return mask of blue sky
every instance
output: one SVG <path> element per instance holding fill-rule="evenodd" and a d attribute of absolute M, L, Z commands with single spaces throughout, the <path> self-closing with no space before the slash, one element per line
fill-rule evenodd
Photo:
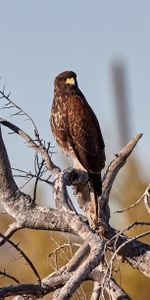
<path fill-rule="evenodd" d="M 150 7 L 150 1 L 127 0 L 123 1 L 118 0 L 110 1 L 91 0 L 74 1 L 30 0 L 22 1 L 18 0 L 8 1 L 0 0 L 1 9 L 0 24 L 0 67 L 1 87 L 6 84 L 7 89 L 12 91 L 12 99 L 32 116 L 43 138 L 55 144 L 49 128 L 49 114 L 53 96 L 53 82 L 56 75 L 65 70 L 74 70 L 78 75 L 79 85 L 96 114 L 100 122 L 106 146 L 106 151 L 108 159 L 112 158 L 114 153 L 118 152 L 120 148 L 118 140 L 119 131 L 112 87 L 111 64 L 115 59 L 120 59 L 125 63 L 126 67 L 131 119 L 131 132 L 133 136 L 138 132 L 143 132 L 144 136 L 137 148 L 136 153 L 140 161 L 141 167 L 144 173 L 149 174 L 150 160 L 150 141 L 149 124 L 150 102 L 150 19 L 149 15 Z M 4 129 L 4 135 L 12 165 L 21 169 L 32 170 L 33 151 L 27 147 L 21 138 L 7 134 L 8 130 Z M 10 120 L 32 135 L 33 133 L 30 123 L 19 116 Z M 7 118 L 11 112 L 1 110 L 1 115 Z"/>

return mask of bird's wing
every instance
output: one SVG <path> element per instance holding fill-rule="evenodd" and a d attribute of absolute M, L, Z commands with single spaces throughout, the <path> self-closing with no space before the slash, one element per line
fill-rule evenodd
<path fill-rule="evenodd" d="M 70 142 L 78 159 L 85 169 L 92 172 L 100 172 L 104 166 L 105 162 L 104 143 L 99 124 L 94 113 L 86 101 L 86 100 L 79 96 L 71 95 L 68 104 L 68 127 Z"/>

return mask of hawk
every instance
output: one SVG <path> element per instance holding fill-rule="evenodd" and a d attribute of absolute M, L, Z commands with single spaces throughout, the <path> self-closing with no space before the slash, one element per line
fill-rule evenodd
<path fill-rule="evenodd" d="M 52 131 L 56 141 L 64 153 L 72 157 L 76 168 L 84 170 L 88 172 L 90 184 L 94 192 L 96 202 L 102 191 L 101 171 L 104 167 L 105 163 L 105 147 L 102 135 L 98 121 L 92 109 L 86 100 L 84 96 L 80 90 L 78 86 L 77 80 L 77 76 L 74 72 L 70 71 L 66 71 L 56 76 L 54 84 L 54 98 L 51 112 L 50 121 Z"/>

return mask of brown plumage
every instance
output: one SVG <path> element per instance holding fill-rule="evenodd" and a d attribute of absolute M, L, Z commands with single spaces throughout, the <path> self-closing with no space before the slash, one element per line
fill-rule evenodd
<path fill-rule="evenodd" d="M 56 141 L 61 148 L 63 152 L 72 157 L 74 161 L 79 162 L 82 167 L 88 172 L 89 176 L 90 182 L 94 190 L 95 195 L 100 196 L 102 187 L 101 180 L 101 171 L 105 164 L 105 160 L 104 143 L 99 124 L 97 119 L 93 111 L 87 102 L 84 96 L 80 90 L 79 90 L 75 73 L 71 71 L 65 71 L 57 76 L 55 80 L 54 87 L 54 97 L 50 120 L 52 131 L 56 140 Z"/>

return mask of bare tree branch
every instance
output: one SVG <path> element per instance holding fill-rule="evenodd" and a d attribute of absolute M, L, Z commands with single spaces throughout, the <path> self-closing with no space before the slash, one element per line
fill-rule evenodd
<path fill-rule="evenodd" d="M 150 195 L 150 184 L 149 184 L 144 194 L 144 203 L 149 215 L 150 215 L 150 205 L 149 201 Z"/>
<path fill-rule="evenodd" d="M 116 211 L 115 213 L 122 213 L 130 209 L 135 207 L 137 205 L 143 200 L 144 200 L 144 203 L 149 214 L 150 214 L 150 206 L 148 201 L 150 196 L 150 184 L 149 184 L 142 196 L 134 203 L 128 206 L 128 207 L 121 210 Z"/>
<path fill-rule="evenodd" d="M 12 177 L 11 168 L 1 135 L 0 136 L 0 141 L 1 145 L 0 150 L 0 167 L 2 176 L 0 176 L 0 190 L 1 200 L 6 210 L 10 215 L 14 217 L 19 225 L 24 228 L 51 230 L 66 232 L 75 233 L 74 229 L 64 222 L 62 213 L 54 209 L 39 206 L 34 203 L 34 206 L 31 197 L 24 194 L 17 190 L 14 194 L 13 186 L 15 185 L 15 190 L 17 187 Z M 148 276 L 150 276 L 148 267 L 148 263 L 150 259 L 150 246 L 143 243 L 139 241 L 133 241 L 126 247 L 122 248 L 119 254 L 125 260 L 135 267 Z M 117 232 L 113 228 L 109 227 L 109 231 L 106 231 L 105 236 L 108 240 L 115 236 Z M 10 195 L 14 195 L 13 196 L 7 198 L 7 201 L 5 201 L 5 197 L 3 200 L 3 190 L 6 185 L 5 193 L 9 192 L 8 191 L 7 186 L 11 189 Z M 127 240 L 126 236 L 118 238 L 118 244 L 120 244 Z M 7 181 L 7 184 L 2 181 Z M 112 251 L 113 249 L 113 242 L 112 244 Z"/>
<path fill-rule="evenodd" d="M 11 226 L 10 224 L 8 229 L 5 233 L 4 238 L 2 238 L 4 237 L 0 238 L 0 246 L 1 246 L 5 243 L 6 239 L 8 239 L 18 230 L 22 228 L 22 225 L 18 224 L 20 223 L 14 222 L 16 223 L 12 223 Z"/>
<path fill-rule="evenodd" d="M 92 294 L 90 300 L 99 300 L 100 298 L 101 288 L 101 284 L 99 282 L 95 281 L 94 284 Z"/>
<path fill-rule="evenodd" d="M 1 136 L 1 127 L 0 130 L 0 167 L 0 187 L 1 199 L 5 199 L 6 202 L 11 196 L 16 192 L 17 188 L 16 184 L 13 178 L 10 164 L 5 146 Z"/>
<path fill-rule="evenodd" d="M 107 277 L 105 281 L 105 288 L 110 298 L 110 299 L 115 300 L 131 300 L 131 299 L 127 294 L 116 282 L 111 276 L 111 278 Z M 102 272 L 99 268 L 98 266 L 90 275 L 92 280 L 94 280 L 99 283 L 99 284 L 102 288 L 102 284 L 104 277 L 106 271 L 104 267 Z M 100 293 L 101 295 L 101 291 L 100 289 Z"/>
<path fill-rule="evenodd" d="M 2 118 L 0 118 L 0 123 L 12 130 L 12 131 L 16 133 L 24 139 L 30 148 L 31 148 L 42 156 L 45 161 L 47 168 L 50 171 L 54 170 L 52 171 L 56 172 L 60 170 L 52 161 L 48 152 L 49 148 L 49 145 L 47 150 L 43 144 L 42 144 L 40 140 L 38 140 L 38 144 L 26 133 L 18 127 L 15 125 L 14 125 L 8 121 Z"/>
<path fill-rule="evenodd" d="M 18 279 L 15 278 L 17 277 L 15 277 L 7 272 L 8 271 L 3 270 L 5 271 L 0 271 L 0 275 L 3 277 L 7 277 L 12 280 L 16 282 L 16 283 L 20 283 Z"/>
<path fill-rule="evenodd" d="M 48 276 L 42 280 L 41 284 L 37 283 L 38 284 L 22 284 L 12 285 L 2 288 L 0 288 L 0 298 L 1 298 L 12 295 L 26 295 L 23 299 L 28 299 L 26 297 L 28 294 L 33 300 L 32 296 L 41 297 L 61 287 L 66 284 L 73 275 L 73 273 L 71 272 L 60 272 L 60 270 L 53 274 Z M 130 298 L 119 286 L 115 281 L 115 280 L 111 278 L 109 282 L 107 280 L 106 283 L 106 289 L 110 296 L 114 300 L 118 299 L 120 298 L 118 297 L 123 297 L 119 299 L 127 300 L 130 300 Z M 102 283 L 103 277 L 104 277 L 104 273 L 100 271 L 97 267 L 86 279 L 87 280 L 93 280 Z"/>
<path fill-rule="evenodd" d="M 126 162 L 127 159 L 142 136 L 141 132 L 140 134 L 137 134 L 136 137 L 131 140 L 119 153 L 120 154 L 116 154 L 114 159 L 112 161 L 108 167 L 106 172 L 103 178 L 103 191 L 101 196 L 99 200 L 99 216 L 101 220 L 101 217 L 104 221 L 106 218 L 106 222 L 108 222 L 110 217 L 108 205 L 110 192 L 114 181 L 118 173 L 123 166 Z M 104 213 L 102 213 L 103 211 L 103 207 L 104 209 Z"/>
<path fill-rule="evenodd" d="M 9 161 L 5 147 L 0 133 L 0 175 L 0 199 L 7 212 L 16 220 L 2 237 L 1 244 L 7 239 L 9 243 L 9 238 L 19 229 L 24 228 L 65 231 L 76 234 L 82 238 L 85 242 L 83 246 L 77 250 L 76 254 L 68 263 L 68 264 L 41 281 L 41 283 L 33 284 L 19 284 L 2 288 L 0 290 L 0 298 L 11 295 L 19 295 L 25 299 L 26 295 L 30 298 L 41 297 L 50 292 L 60 288 L 59 295 L 55 293 L 53 299 L 69 299 L 84 280 L 91 279 L 103 286 L 113 300 L 118 299 L 130 299 L 109 274 L 105 275 L 107 269 L 103 267 L 101 272 L 97 266 L 103 263 L 104 245 L 106 244 L 108 249 L 114 252 L 114 256 L 127 262 L 145 274 L 150 277 L 150 270 L 149 266 L 150 256 L 150 247 L 134 238 L 132 240 L 123 235 L 123 233 L 120 234 L 108 224 L 109 219 L 108 202 L 112 185 L 118 172 L 142 135 L 137 135 L 128 145 L 123 148 L 109 166 L 104 178 L 103 189 L 103 193 L 100 202 L 100 217 L 104 231 L 100 230 L 97 225 L 96 230 L 91 229 L 87 221 L 83 221 L 83 219 L 74 209 L 67 191 L 67 185 L 70 185 L 70 171 L 56 173 L 54 185 L 54 196 L 57 206 L 57 210 L 45 207 L 38 206 L 29 195 L 22 193 L 18 188 L 13 178 Z M 29 146 L 41 155 L 46 164 L 48 170 L 52 171 L 55 167 L 59 170 L 52 162 L 47 148 L 39 141 L 34 141 L 24 132 L 14 125 L 4 119 L 0 119 L 0 123 L 10 128 L 26 140 Z M 82 184 L 85 179 L 84 175 L 78 177 L 78 184 Z M 71 184 L 77 185 L 76 179 L 72 179 Z M 149 188 L 145 196 L 149 197 Z M 146 204 L 149 205 L 147 197 Z"/>
<path fill-rule="evenodd" d="M 55 180 L 54 193 L 54 199 L 60 203 L 60 210 L 63 209 L 64 221 L 67 223 L 75 230 L 82 239 L 87 240 L 91 250 L 89 255 L 85 262 L 83 262 L 76 272 L 61 290 L 57 299 L 59 300 L 67 299 L 67 297 L 71 297 L 80 285 L 91 272 L 101 261 L 104 248 L 104 241 L 94 234 L 87 224 L 86 225 L 76 212 L 70 210 L 70 208 L 67 202 L 68 195 L 66 185 L 68 182 L 68 176 L 69 178 L 68 172 L 62 172 L 57 175 Z M 53 299 L 56 299 L 54 296 Z"/>
<path fill-rule="evenodd" d="M 0 232 L 0 236 L 4 239 L 12 246 L 18 251 L 25 260 L 34 273 L 37 278 L 40 283 L 41 281 L 41 279 L 35 267 L 29 258 L 19 246 L 9 239 L 1 233 Z"/>
<path fill-rule="evenodd" d="M 5 85 L 2 92 L 1 90 L 0 93 L 0 99 L 5 99 L 7 101 L 5 105 L 4 104 L 3 108 L 11 109 L 9 108 L 15 108 L 17 109 L 17 113 L 12 114 L 11 116 L 19 115 L 23 116 L 22 115 L 26 116 L 29 121 L 30 119 L 30 121 L 32 124 L 33 125 L 36 136 L 39 136 L 39 133 L 37 128 L 32 118 L 20 107 L 14 102 L 9 98 L 11 93 L 8 93 L 6 96 L 5 89 Z"/>

